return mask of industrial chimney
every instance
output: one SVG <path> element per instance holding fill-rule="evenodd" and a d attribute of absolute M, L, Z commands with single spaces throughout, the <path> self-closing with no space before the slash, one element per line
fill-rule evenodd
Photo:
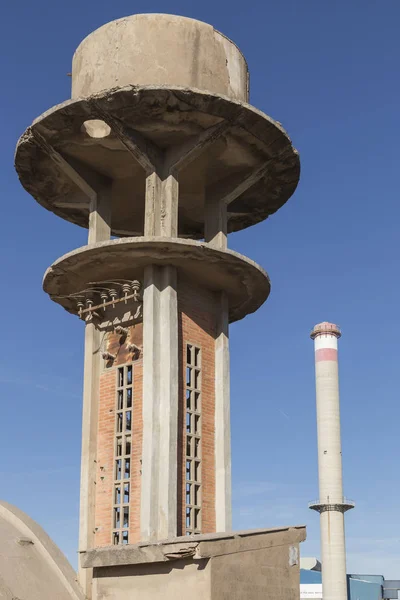
<path fill-rule="evenodd" d="M 345 499 L 343 495 L 341 438 L 340 431 L 340 414 L 338 372 L 338 339 L 342 336 L 338 326 L 326 321 L 315 326 L 311 333 L 315 348 L 316 393 L 318 450 L 319 486 L 319 501 L 310 503 L 309 508 L 320 512 L 321 546 L 323 600 L 347 600 L 347 593 L 344 513 L 354 507 L 354 503 Z"/>

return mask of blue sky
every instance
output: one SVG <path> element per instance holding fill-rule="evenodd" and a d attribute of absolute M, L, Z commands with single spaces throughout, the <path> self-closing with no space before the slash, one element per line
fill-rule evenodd
<path fill-rule="evenodd" d="M 85 35 L 109 20 L 138 12 L 169 12 L 208 21 L 235 41 L 246 55 L 251 73 L 251 103 L 283 124 L 301 154 L 302 178 L 296 194 L 273 218 L 229 238 L 230 246 L 260 263 L 271 275 L 272 294 L 260 311 L 231 327 L 233 485 L 235 529 L 306 523 L 309 536 L 301 551 L 305 555 L 319 555 L 318 515 L 307 510 L 307 502 L 318 496 L 313 348 L 308 331 L 322 319 L 339 323 L 343 332 L 339 350 L 345 494 L 356 501 L 356 509 L 346 516 L 348 571 L 382 573 L 388 578 L 400 578 L 398 498 L 399 362 L 399 209 L 397 138 L 400 125 L 398 72 L 400 3 L 396 0 L 335 0 L 287 0 L 246 3 L 235 0 L 205 0 L 196 3 L 180 0 L 53 2 L 24 0 L 3 6 L 3 30 L 0 38 L 2 133 L 0 144 L 0 167 L 3 223 L 0 244 L 3 288 L 2 359 L 0 363 L 0 497 L 15 504 L 39 521 L 76 565 L 83 340 L 83 324 L 50 301 L 41 290 L 41 278 L 48 265 L 65 252 L 86 243 L 86 232 L 43 210 L 22 188 L 13 169 L 13 152 L 18 137 L 37 115 L 70 96 L 71 54 Z"/>

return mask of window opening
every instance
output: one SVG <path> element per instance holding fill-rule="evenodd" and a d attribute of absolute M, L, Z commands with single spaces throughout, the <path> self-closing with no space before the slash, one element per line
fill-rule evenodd
<path fill-rule="evenodd" d="M 201 349 L 191 344 L 186 344 L 186 364 L 185 407 L 186 415 L 185 419 L 186 427 L 186 472 L 185 505 L 185 535 L 191 535 L 201 533 Z"/>
<path fill-rule="evenodd" d="M 112 545 L 129 544 L 129 531 L 131 476 L 132 421 L 133 419 L 132 407 L 133 403 L 133 365 L 126 365 L 117 369 L 116 413 L 115 438 L 115 451 L 114 455 L 115 469 L 113 504 L 113 522 Z"/>

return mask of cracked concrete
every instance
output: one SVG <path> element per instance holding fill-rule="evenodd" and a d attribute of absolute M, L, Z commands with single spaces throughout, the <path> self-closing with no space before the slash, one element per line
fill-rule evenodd
<path fill-rule="evenodd" d="M 299 543 L 305 539 L 305 527 L 299 526 L 239 532 L 232 534 L 210 534 L 177 538 L 152 544 L 140 544 L 91 550 L 82 556 L 82 563 L 85 567 L 94 569 L 94 586 L 97 600 L 127 600 L 132 597 L 132 592 L 143 600 L 174 600 L 188 597 L 192 600 L 252 600 L 260 598 L 267 600 L 299 597 Z"/>
<path fill-rule="evenodd" d="M 145 237 L 125 238 L 94 244 L 77 249 L 58 259 L 47 271 L 44 277 L 43 288 L 52 298 L 70 312 L 77 314 L 76 304 L 72 299 L 59 297 L 83 290 L 89 281 L 103 281 L 112 278 L 143 280 L 144 266 L 151 264 L 179 266 L 179 276 L 194 281 L 199 285 L 216 292 L 225 291 L 228 297 L 230 322 L 235 321 L 258 309 L 268 297 L 270 289 L 269 277 L 264 270 L 252 260 L 231 250 L 219 250 L 207 244 L 191 240 Z"/>
<path fill-rule="evenodd" d="M 299 158 L 286 133 L 280 125 L 250 105 L 232 100 L 224 96 L 194 89 L 162 86 L 128 87 L 108 90 L 93 97 L 68 101 L 44 113 L 21 137 L 16 151 L 16 168 L 23 186 L 43 206 L 61 217 L 81 226 L 88 227 L 89 205 L 76 184 L 60 168 L 55 168 L 52 158 L 38 146 L 32 133 L 36 131 L 89 182 L 95 185 L 99 178 L 111 179 L 113 212 L 111 226 L 114 235 L 144 235 L 144 206 L 146 173 L 115 134 L 93 139 L 87 133 L 83 123 L 98 118 L 99 108 L 165 152 L 188 141 L 223 120 L 227 120 L 231 126 L 214 144 L 183 169 L 179 175 L 179 237 L 204 238 L 204 197 L 223 198 L 256 170 L 270 160 L 269 168 L 262 178 L 243 193 L 228 206 L 228 232 L 241 230 L 265 219 L 281 207 L 293 193 L 299 180 Z"/>

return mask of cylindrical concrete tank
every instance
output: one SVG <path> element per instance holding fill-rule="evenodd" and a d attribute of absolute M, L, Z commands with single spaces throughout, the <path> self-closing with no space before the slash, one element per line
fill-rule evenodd
<path fill-rule="evenodd" d="M 96 30 L 83 40 L 74 54 L 72 69 L 72 98 L 86 97 L 111 88 L 133 85 L 145 86 L 149 85 L 173 87 L 178 86 L 221 94 L 238 101 L 248 102 L 248 68 L 244 57 L 235 44 L 208 24 L 192 19 L 173 15 L 155 14 L 138 14 L 108 23 Z"/>

